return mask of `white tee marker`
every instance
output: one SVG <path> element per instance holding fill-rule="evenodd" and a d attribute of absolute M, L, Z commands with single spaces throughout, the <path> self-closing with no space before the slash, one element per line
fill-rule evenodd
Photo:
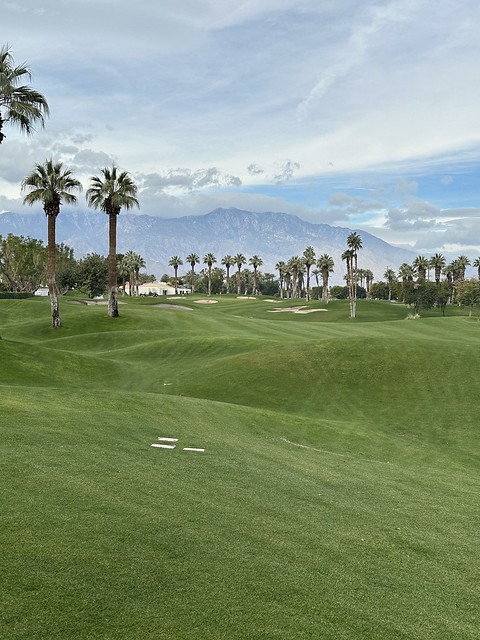
<path fill-rule="evenodd" d="M 182 449 L 185 451 L 202 452 L 206 451 L 205 450 L 204 448 L 196 448 L 190 447 L 186 447 Z"/>
<path fill-rule="evenodd" d="M 178 438 L 168 437 L 159 437 L 156 439 L 160 441 L 171 442 L 178 442 Z"/>
<path fill-rule="evenodd" d="M 151 446 L 151 447 L 167 449 L 174 449 L 176 445 L 164 444 L 157 443 L 153 443 Z"/>

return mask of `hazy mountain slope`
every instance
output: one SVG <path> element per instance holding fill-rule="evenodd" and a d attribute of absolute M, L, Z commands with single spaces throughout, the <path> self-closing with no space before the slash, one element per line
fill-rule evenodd
<path fill-rule="evenodd" d="M 205 215 L 167 219 L 139 214 L 120 214 L 118 222 L 118 241 L 117 248 L 119 252 L 136 251 L 146 258 L 149 271 L 160 277 L 163 273 L 172 271 L 168 266 L 169 259 L 175 254 L 184 259 L 192 250 L 202 258 L 208 252 L 214 253 L 218 261 L 226 254 L 243 253 L 247 259 L 257 253 L 263 260 L 262 272 L 274 272 L 276 263 L 280 260 L 287 260 L 294 255 L 301 255 L 308 245 L 312 245 L 318 255 L 328 253 L 335 259 L 335 281 L 340 282 L 344 272 L 340 257 L 346 247 L 346 239 L 351 229 L 323 224 L 312 224 L 292 215 L 272 212 L 256 213 L 232 209 L 217 209 Z M 91 251 L 106 255 L 108 249 L 108 220 L 106 215 L 94 211 L 61 213 L 57 221 L 57 242 L 63 242 L 74 248 L 77 259 Z M 396 270 L 403 261 L 411 262 L 415 256 L 412 252 L 397 248 L 364 231 L 360 231 L 364 247 L 360 254 L 359 267 L 373 270 L 376 279 L 380 279 L 388 265 Z M 0 214 L 0 234 L 12 233 L 16 235 L 31 236 L 46 241 L 47 224 L 44 215 L 7 213 Z"/>

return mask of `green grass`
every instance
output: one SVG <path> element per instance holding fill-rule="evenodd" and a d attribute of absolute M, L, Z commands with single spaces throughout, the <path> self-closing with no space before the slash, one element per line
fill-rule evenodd
<path fill-rule="evenodd" d="M 404 306 L 372 301 L 359 301 L 357 321 L 349 320 L 346 302 L 329 303 L 328 311 L 302 315 L 268 313 L 275 306 L 297 306 L 295 301 L 272 303 L 221 296 L 216 305 L 197 305 L 194 297 L 179 301 L 193 311 L 158 308 L 151 299 L 127 300 L 118 319 L 107 319 L 105 309 L 61 301 L 62 329 L 50 329 L 48 300 L 0 300 L 1 515 L 0 637 L 11 640 L 133 640 L 436 639 L 478 638 L 478 518 L 479 472 L 480 322 L 457 309 L 411 321 Z M 180 438 L 176 450 L 161 450 L 150 447 L 159 435 Z M 183 446 L 205 447 L 205 453 L 182 452 Z"/>

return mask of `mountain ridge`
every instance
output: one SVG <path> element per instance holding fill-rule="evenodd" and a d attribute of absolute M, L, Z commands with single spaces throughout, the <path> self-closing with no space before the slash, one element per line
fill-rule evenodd
<path fill-rule="evenodd" d="M 318 256 L 326 252 L 334 258 L 335 266 L 332 282 L 342 283 L 345 270 L 340 256 L 347 247 L 347 235 L 356 230 L 362 238 L 363 247 L 359 254 L 359 267 L 372 270 L 376 280 L 381 279 L 386 268 L 390 266 L 396 270 L 403 261 L 411 262 L 417 254 L 394 246 L 367 232 L 348 228 L 308 222 L 295 215 L 279 212 L 254 212 L 233 208 L 217 208 L 206 214 L 185 216 L 177 218 L 161 218 L 139 213 L 120 213 L 117 227 L 117 251 L 121 253 L 132 250 L 141 254 L 147 263 L 147 270 L 158 277 L 171 271 L 168 262 L 173 255 L 178 255 L 184 262 L 183 272 L 189 270 L 184 258 L 191 252 L 197 253 L 201 260 L 206 253 L 214 253 L 219 264 L 224 255 L 242 253 L 248 258 L 257 254 L 263 259 L 262 272 L 275 272 L 275 264 L 281 260 L 286 261 L 292 256 L 301 255 L 307 246 L 313 246 Z M 94 252 L 106 255 L 108 251 L 108 217 L 98 212 L 69 209 L 58 216 L 57 223 L 57 243 L 63 242 L 73 248 L 77 259 Z M 47 242 L 47 225 L 44 216 L 32 213 L 18 213 L 0 212 L 0 235 L 14 234 L 33 237 Z"/>

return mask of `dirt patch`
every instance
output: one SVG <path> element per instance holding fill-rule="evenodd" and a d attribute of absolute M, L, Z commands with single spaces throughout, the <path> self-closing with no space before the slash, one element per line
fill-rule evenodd
<path fill-rule="evenodd" d="M 219 302 L 217 300 L 203 299 L 201 300 L 194 301 L 198 304 L 215 304 Z"/>

